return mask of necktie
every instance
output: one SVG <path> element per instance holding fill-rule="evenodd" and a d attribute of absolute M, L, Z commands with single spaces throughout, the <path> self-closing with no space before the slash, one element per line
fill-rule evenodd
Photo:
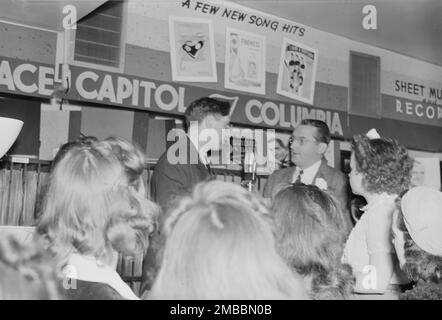
<path fill-rule="evenodd" d="M 209 172 L 210 176 L 214 176 L 214 174 L 210 166 L 209 162 L 207 162 L 206 166 Z"/>
<path fill-rule="evenodd" d="M 214 174 L 214 173 L 210 166 L 210 162 L 208 158 L 206 157 L 203 159 L 205 160 L 204 163 L 208 171 L 211 178 L 213 178 Z"/>
<path fill-rule="evenodd" d="M 303 175 L 303 170 L 300 170 L 297 178 L 295 181 L 295 183 L 302 183 L 301 179 L 302 173 Z"/>

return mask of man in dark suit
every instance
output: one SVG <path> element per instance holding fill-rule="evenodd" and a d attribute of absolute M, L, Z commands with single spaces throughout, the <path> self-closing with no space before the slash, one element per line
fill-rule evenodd
<path fill-rule="evenodd" d="M 348 179 L 344 173 L 328 165 L 324 157 L 326 151 L 331 138 L 328 126 L 323 121 L 310 119 L 304 119 L 294 131 L 290 140 L 290 150 L 293 162 L 295 166 L 276 171 L 270 175 L 263 191 L 263 196 L 267 198 L 273 198 L 279 190 L 284 184 L 297 182 L 316 185 L 322 189 L 326 189 L 337 200 L 338 204 L 341 208 L 346 229 L 349 233 L 353 225 L 351 219 L 348 202 L 350 193 Z"/>
<path fill-rule="evenodd" d="M 181 197 L 191 193 L 196 184 L 213 178 L 207 156 L 207 150 L 221 150 L 223 136 L 222 131 L 229 126 L 230 118 L 230 106 L 227 102 L 205 97 L 192 102 L 185 111 L 187 133 L 178 132 L 178 140 L 163 153 L 154 169 L 151 182 L 151 190 L 152 200 L 158 203 L 163 208 L 163 213 L 159 220 L 158 232 L 154 233 L 151 238 L 151 243 L 143 262 L 143 270 L 141 288 L 141 292 L 150 289 L 159 267 L 159 253 L 164 245 L 165 238 L 162 229 L 170 211 Z"/>

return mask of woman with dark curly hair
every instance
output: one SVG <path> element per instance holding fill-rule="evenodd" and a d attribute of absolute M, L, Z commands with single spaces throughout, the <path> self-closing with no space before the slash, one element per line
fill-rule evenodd
<path fill-rule="evenodd" d="M 271 210 L 273 214 L 276 228 L 275 233 L 278 252 L 295 271 L 303 277 L 306 287 L 313 299 L 346 299 L 352 291 L 354 283 L 351 267 L 341 263 L 341 260 L 346 234 L 342 227 L 344 221 L 335 202 L 332 197 L 315 186 L 302 184 L 290 185 L 278 192 L 274 199 Z"/>
<path fill-rule="evenodd" d="M 397 260 L 393 246 L 391 236 L 392 216 L 395 209 L 395 200 L 399 194 L 408 188 L 410 182 L 413 160 L 408 154 L 407 150 L 396 141 L 391 139 L 377 137 L 371 138 L 361 135 L 356 135 L 353 140 L 350 163 L 351 171 L 349 175 L 350 183 L 353 193 L 363 196 L 368 204 L 363 209 L 364 213 L 353 229 L 347 241 L 344 252 L 343 261 L 351 265 L 356 276 L 355 293 L 361 294 L 354 298 L 385 299 L 397 299 L 400 291 L 400 285 L 406 281 L 398 266 Z"/>
<path fill-rule="evenodd" d="M 395 212 L 393 222 L 393 232 L 394 244 L 401 268 L 414 283 L 413 288 L 401 294 L 400 299 L 409 300 L 421 299 L 432 300 L 438 300 L 442 299 L 442 192 L 425 187 L 415 187 L 406 193 L 398 203 L 398 210 Z"/>

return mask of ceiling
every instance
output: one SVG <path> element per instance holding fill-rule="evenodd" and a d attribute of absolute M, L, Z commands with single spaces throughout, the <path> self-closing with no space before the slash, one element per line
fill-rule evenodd
<path fill-rule="evenodd" d="M 442 0 L 299 0 L 231 0 L 236 3 L 284 18 L 324 31 L 343 36 L 347 38 L 390 50 L 421 60 L 442 66 Z M 366 30 L 362 28 L 362 8 L 369 3 L 375 6 L 377 11 L 377 30 Z"/>
<path fill-rule="evenodd" d="M 28 25 L 57 31 L 62 30 L 62 22 L 66 14 L 63 14 L 63 8 L 67 5 L 74 5 L 77 10 L 77 21 L 107 1 L 105 0 L 0 0 L 0 19 Z"/>

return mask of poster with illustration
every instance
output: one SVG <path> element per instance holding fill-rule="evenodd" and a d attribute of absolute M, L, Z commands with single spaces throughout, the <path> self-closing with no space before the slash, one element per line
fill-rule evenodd
<path fill-rule="evenodd" d="M 260 94 L 265 94 L 265 37 L 260 35 L 230 28 L 226 28 L 226 46 L 225 69 L 225 87 L 231 89 Z"/>
<path fill-rule="evenodd" d="M 277 86 L 277 93 L 284 96 L 304 102 L 309 104 L 313 104 L 316 72 L 318 57 L 318 51 L 305 45 L 297 43 L 288 38 L 284 38 L 281 54 Z"/>
<path fill-rule="evenodd" d="M 170 52 L 171 56 L 172 78 L 173 81 L 210 82 L 216 82 L 217 78 L 212 21 L 208 20 L 189 18 L 176 17 L 170 16 L 169 20 Z"/>
<path fill-rule="evenodd" d="M 433 157 L 416 157 L 414 163 L 411 175 L 411 186 L 425 186 L 433 188 L 437 190 L 441 189 L 440 161 L 439 158 Z"/>

